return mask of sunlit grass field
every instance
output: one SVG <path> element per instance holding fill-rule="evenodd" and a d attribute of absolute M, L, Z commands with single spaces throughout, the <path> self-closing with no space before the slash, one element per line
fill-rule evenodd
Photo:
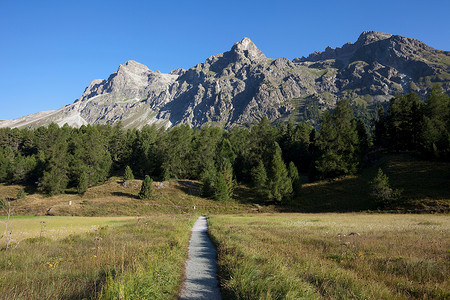
<path fill-rule="evenodd" d="M 322 298 L 343 299 L 450 299 L 450 217 L 446 215 L 416 215 L 362 214 L 353 213 L 335 214 L 278 214 L 211 216 L 209 220 L 211 237 L 218 247 L 219 274 L 222 291 L 226 299 L 294 299 L 305 298 L 318 299 Z"/>
<path fill-rule="evenodd" d="M 6 240 L 6 236 L 11 231 L 11 247 L 28 239 L 39 238 L 43 238 L 53 240 L 58 240 L 71 235 L 81 234 L 87 232 L 93 232 L 104 226 L 112 227 L 119 226 L 136 217 L 91 217 L 43 216 L 13 216 L 9 219 L 5 216 L 0 216 L 0 236 L 5 235 L 0 241 L 0 247 L 5 247 Z M 8 232 L 4 234 L 6 228 Z"/>
<path fill-rule="evenodd" d="M 132 180 L 125 186 L 120 178 L 114 176 L 103 184 L 89 188 L 83 196 L 76 194 L 75 190 L 67 190 L 65 194 L 48 196 L 30 191 L 24 199 L 16 199 L 16 194 L 24 186 L 0 184 L 0 199 L 14 199 L 10 203 L 15 215 L 35 215 L 42 216 L 47 214 L 57 216 L 136 216 L 151 215 L 156 213 L 173 214 L 187 214 L 191 213 L 200 214 L 235 213 L 255 211 L 255 206 L 243 199 L 236 197 L 237 200 L 226 202 L 219 202 L 199 196 L 201 186 L 199 182 L 186 180 L 175 180 L 153 183 L 153 195 L 151 199 L 142 200 L 137 197 L 143 180 Z M 0 209 L 0 215 L 6 214 L 4 209 Z M 264 211 L 275 211 L 269 207 Z M 249 188 L 241 187 L 245 190 Z"/>
<path fill-rule="evenodd" d="M 12 235 L 13 241 L 6 250 L 5 235 L 1 240 L 2 244 L 0 252 L 0 299 L 175 299 L 182 284 L 184 265 L 186 259 L 191 226 L 196 219 L 195 215 L 181 214 L 179 215 L 155 215 L 146 217 L 118 218 L 42 217 L 15 217 L 9 221 L 9 228 L 13 230 Z"/>

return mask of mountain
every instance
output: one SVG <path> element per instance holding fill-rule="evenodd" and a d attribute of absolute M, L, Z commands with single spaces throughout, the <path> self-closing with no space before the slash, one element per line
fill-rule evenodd
<path fill-rule="evenodd" d="M 265 116 L 272 120 L 288 120 L 316 122 L 321 112 L 334 106 L 337 99 L 345 97 L 351 99 L 357 105 L 365 107 L 389 100 L 393 95 L 414 91 L 424 96 L 433 84 L 441 84 L 446 92 L 450 92 L 450 52 L 434 49 L 415 39 L 373 31 L 366 31 L 361 34 L 355 43 L 349 43 L 335 49 L 328 47 L 322 52 L 315 52 L 306 57 L 290 59 L 285 58 L 269 59 L 248 37 L 234 44 L 230 51 L 209 57 L 206 61 L 187 70 L 176 69 L 167 74 L 152 70 L 135 61 L 129 61 L 122 65 L 107 80 L 97 79 L 92 81 L 78 100 L 55 111 L 45 111 L 12 120 L 0 121 L 0 127 L 36 127 L 54 122 L 60 125 L 80 126 L 86 124 L 101 124 L 122 122 L 125 128 L 141 127 L 147 124 L 169 127 L 181 124 L 189 124 L 193 126 L 214 125 L 226 127 L 241 126 L 256 122 Z"/>

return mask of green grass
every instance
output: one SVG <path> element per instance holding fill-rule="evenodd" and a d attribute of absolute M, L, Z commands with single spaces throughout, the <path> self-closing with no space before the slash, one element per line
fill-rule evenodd
<path fill-rule="evenodd" d="M 211 216 L 210 221 L 210 234 L 218 247 L 219 276 L 222 290 L 226 299 L 298 299 L 302 298 L 319 299 L 417 299 L 421 298 L 438 299 L 450 298 L 450 285 L 449 256 L 450 242 L 446 236 L 450 229 L 450 219 L 445 215 L 387 215 L 350 213 L 352 214 L 282 214 Z"/>
<path fill-rule="evenodd" d="M 37 217 L 33 216 L 12 216 L 9 221 L 4 215 L 0 219 L 0 236 L 3 235 L 7 225 L 10 232 L 12 230 L 11 238 L 14 245 L 30 238 L 45 237 L 54 240 L 65 238 L 69 235 L 75 235 L 94 231 L 101 227 L 107 226 L 111 227 L 120 226 L 134 217 L 57 217 L 41 216 Z M 5 246 L 6 235 L 0 241 L 0 248 Z"/>
<path fill-rule="evenodd" d="M 380 157 L 369 167 L 365 169 L 359 174 L 330 181 L 323 181 L 302 185 L 301 196 L 292 203 L 293 208 L 298 210 L 312 212 L 351 211 L 373 210 L 382 209 L 400 212 L 450 212 L 450 206 L 450 170 L 450 163 L 419 160 L 409 154 L 388 154 Z M 402 190 L 402 199 L 383 207 L 376 204 L 371 196 L 370 182 L 376 175 L 379 167 L 389 176 L 391 187 Z"/>
<path fill-rule="evenodd" d="M 16 248 L 4 249 L 0 250 L 0 298 L 7 299 L 176 299 L 182 283 L 184 266 L 191 227 L 196 217 L 191 215 L 156 215 L 146 218 L 134 218 L 128 221 L 120 219 L 121 225 L 117 226 L 116 219 L 107 218 L 103 223 L 97 218 L 72 218 L 66 224 L 60 223 L 66 237 L 60 236 L 56 239 L 48 233 L 23 240 Z M 84 220 L 88 222 L 85 227 L 100 223 L 95 229 L 85 233 L 73 234 L 67 225 L 72 222 L 82 224 Z M 20 218 L 13 221 L 17 223 L 21 222 L 26 223 L 23 228 L 40 232 L 40 223 L 36 223 L 37 218 Z M 52 221 L 45 219 L 49 228 Z"/>

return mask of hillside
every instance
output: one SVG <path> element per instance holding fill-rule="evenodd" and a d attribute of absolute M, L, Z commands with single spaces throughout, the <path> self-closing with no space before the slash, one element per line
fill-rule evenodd
<path fill-rule="evenodd" d="M 349 43 L 335 49 L 329 47 L 323 52 L 316 52 L 308 56 L 291 60 L 285 58 L 269 59 L 248 37 L 234 44 L 230 51 L 215 55 L 187 70 L 177 69 L 167 74 L 151 70 L 146 66 L 134 61 L 128 61 L 119 67 L 107 80 L 99 79 L 93 80 L 78 100 L 55 111 L 45 111 L 12 120 L 0 121 L 0 127 L 25 127 L 34 128 L 54 122 L 61 126 L 65 124 L 76 127 L 87 124 L 114 124 L 120 121 L 127 128 L 140 128 L 147 124 L 169 127 L 181 124 L 200 127 L 206 124 L 228 128 L 253 124 L 265 116 L 271 121 L 290 119 L 316 123 L 321 112 L 334 106 L 338 98 L 351 98 L 358 105 L 364 108 L 386 101 L 394 95 L 414 91 L 424 96 L 428 89 L 435 84 L 441 85 L 446 92 L 450 92 L 450 52 L 434 49 L 419 41 L 410 38 L 373 31 L 362 32 L 356 43 Z"/>

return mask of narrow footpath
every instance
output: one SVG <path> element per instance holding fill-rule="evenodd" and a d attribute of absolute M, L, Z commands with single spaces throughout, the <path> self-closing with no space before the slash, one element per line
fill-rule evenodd
<path fill-rule="evenodd" d="M 217 269 L 216 252 L 215 248 L 207 234 L 207 226 L 206 217 L 200 216 L 193 226 L 189 247 L 189 257 L 186 263 L 185 278 L 184 286 L 181 292 L 179 299 L 182 300 L 204 299 L 213 300 L 220 300 L 221 296 L 217 278 Z"/>

